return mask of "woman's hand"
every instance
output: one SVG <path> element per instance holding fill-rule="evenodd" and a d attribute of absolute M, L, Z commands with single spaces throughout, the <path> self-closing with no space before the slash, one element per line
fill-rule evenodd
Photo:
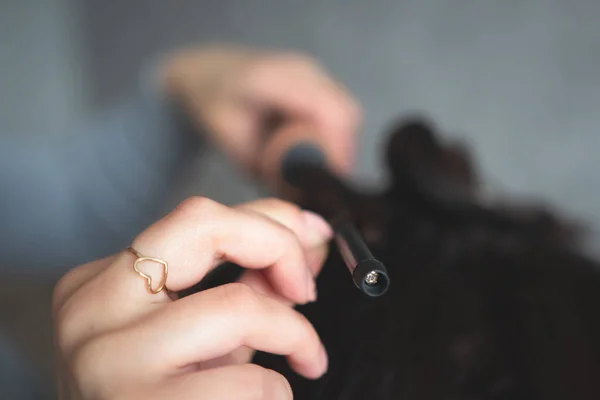
<path fill-rule="evenodd" d="M 217 46 L 210 48 L 185 50 L 171 55 L 165 65 L 165 80 L 167 90 L 183 103 L 199 126 L 207 127 L 214 141 L 240 165 L 253 171 L 272 175 L 273 171 L 262 171 L 261 166 L 271 166 L 272 162 L 256 164 L 265 157 L 278 159 L 290 140 L 280 141 L 265 155 L 261 135 L 261 117 L 267 109 L 276 109 L 288 116 L 292 122 L 302 122 L 303 130 L 295 139 L 307 138 L 321 145 L 329 159 L 332 166 L 342 173 L 349 173 L 353 160 L 355 136 L 361 117 L 360 107 L 350 94 L 329 76 L 313 59 L 299 54 L 271 52 L 224 46 Z"/>
<path fill-rule="evenodd" d="M 293 369 L 307 378 L 319 378 L 327 369 L 327 354 L 311 324 L 290 306 L 316 300 L 314 279 L 326 257 L 326 242 L 331 238 L 331 229 L 320 217 L 278 200 L 263 200 L 231 208 L 203 198 L 192 198 L 183 203 L 167 216 L 150 227 L 134 240 L 132 247 L 142 254 L 163 259 L 169 263 L 166 286 L 169 290 L 152 295 L 146 288 L 146 281 L 132 270 L 136 257 L 128 251 L 76 268 L 63 277 L 55 289 L 53 307 L 60 368 L 59 380 L 62 399 L 263 399 L 291 399 L 292 395 L 286 379 L 277 373 L 249 363 L 254 349 L 285 355 Z M 226 260 L 247 267 L 239 282 L 212 289 L 179 299 L 173 294 L 197 284 L 213 267 Z M 151 277 L 155 289 L 163 276 L 162 266 L 145 261 L 140 268 Z"/>

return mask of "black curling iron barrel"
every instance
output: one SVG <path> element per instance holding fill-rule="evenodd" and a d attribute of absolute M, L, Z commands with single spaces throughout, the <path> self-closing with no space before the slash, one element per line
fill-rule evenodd
<path fill-rule="evenodd" d="M 342 257 L 352 276 L 355 285 L 366 294 L 374 297 L 383 295 L 388 290 L 389 284 L 389 278 L 385 266 L 373 256 L 356 228 L 350 222 L 344 222 L 335 226 L 335 241 Z"/>
<path fill-rule="evenodd" d="M 345 194 L 346 188 L 338 177 L 334 176 L 328 168 L 325 157 L 320 149 L 312 143 L 299 143 L 292 147 L 283 158 L 281 164 L 281 170 L 283 178 L 287 183 L 300 191 L 305 199 L 309 200 L 315 210 L 323 215 L 333 226 L 337 248 L 350 272 L 356 287 L 369 296 L 374 297 L 383 295 L 389 288 L 390 280 L 385 266 L 372 255 L 360 233 L 350 221 L 350 215 Z"/>

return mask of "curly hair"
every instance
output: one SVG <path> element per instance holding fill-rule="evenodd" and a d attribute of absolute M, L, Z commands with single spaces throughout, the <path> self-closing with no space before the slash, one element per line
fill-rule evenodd
<path fill-rule="evenodd" d="M 600 273 L 597 262 L 585 256 L 578 247 L 583 233 L 579 228 L 544 207 L 495 204 L 480 199 L 477 171 L 466 147 L 456 143 L 444 143 L 431 122 L 423 118 L 404 119 L 394 128 L 387 146 L 387 163 L 391 177 L 389 189 L 378 193 L 351 188 L 337 181 L 352 207 L 348 215 L 360 230 L 377 258 L 385 263 L 392 280 L 389 292 L 380 298 L 367 298 L 353 286 L 347 270 L 337 252 L 333 250 L 317 282 L 319 302 L 297 308 L 314 324 L 328 350 L 330 361 L 328 374 L 316 381 L 309 381 L 293 373 L 282 357 L 258 353 L 255 362 L 283 373 L 290 380 L 296 399 L 326 400 L 392 399 L 413 400 L 534 400 L 543 399 L 600 400 Z M 307 197 L 299 203 L 327 215 L 329 211 Z"/>

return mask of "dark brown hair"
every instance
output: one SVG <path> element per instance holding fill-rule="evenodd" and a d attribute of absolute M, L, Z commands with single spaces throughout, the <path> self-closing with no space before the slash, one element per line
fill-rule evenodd
<path fill-rule="evenodd" d="M 294 374 L 281 357 L 259 353 L 255 362 L 283 373 L 291 382 L 297 400 L 329 400 L 390 399 L 415 400 L 497 400 L 600 399 L 600 271 L 596 262 L 584 256 L 578 248 L 580 232 L 553 212 L 540 207 L 519 207 L 490 204 L 479 199 L 477 170 L 466 148 L 456 143 L 443 143 L 431 122 L 421 118 L 403 119 L 392 131 L 385 155 L 391 178 L 389 189 L 381 193 L 368 193 L 358 189 L 344 188 L 352 206 L 349 216 L 361 231 L 376 257 L 386 264 L 393 284 L 382 298 L 368 298 L 354 287 L 348 272 L 336 251 L 332 252 L 318 280 L 319 302 L 298 308 L 312 322 L 322 338 L 330 356 L 329 372 L 318 381 L 309 381 Z M 308 198 L 302 204 L 321 212 Z"/>

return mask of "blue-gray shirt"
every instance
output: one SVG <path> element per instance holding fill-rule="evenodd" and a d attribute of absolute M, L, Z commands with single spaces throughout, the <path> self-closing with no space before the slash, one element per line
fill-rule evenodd
<path fill-rule="evenodd" d="M 158 91 L 144 87 L 122 102 L 92 118 L 85 124 L 74 128 L 63 139 L 33 140 L 28 136 L 3 134 L 0 139 L 0 265 L 13 271 L 38 274 L 47 272 L 54 276 L 81 263 L 108 255 L 121 249 L 138 233 L 160 216 L 161 208 L 177 181 L 178 174 L 197 152 L 200 141 L 183 114 Z"/>

